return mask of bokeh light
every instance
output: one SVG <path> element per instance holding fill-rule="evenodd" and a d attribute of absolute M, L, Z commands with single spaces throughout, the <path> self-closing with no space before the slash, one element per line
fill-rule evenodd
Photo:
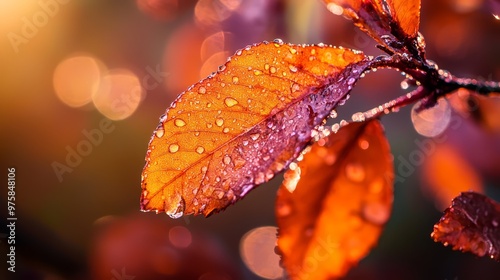
<path fill-rule="evenodd" d="M 132 115 L 143 98 L 144 92 L 138 77 L 135 74 L 128 70 L 122 69 L 116 69 L 108 72 L 102 79 L 99 88 L 92 97 L 93 102 L 95 106 L 103 115 L 112 120 L 122 120 Z"/>
<path fill-rule="evenodd" d="M 192 241 L 192 237 L 191 233 L 186 227 L 180 226 L 174 226 L 176 227 L 172 227 L 169 231 L 169 239 L 172 244 L 176 247 L 180 248 L 184 248 L 188 247 L 191 243 Z"/>
<path fill-rule="evenodd" d="M 206 26 L 210 26 L 218 24 L 230 17 L 233 12 L 239 7 L 242 1 L 240 0 L 199 0 L 196 5 L 194 10 L 195 18 L 196 22 L 202 25 Z"/>
<path fill-rule="evenodd" d="M 53 84 L 56 95 L 62 102 L 71 107 L 80 107 L 85 105 L 91 101 L 93 93 L 95 94 L 99 86 L 100 78 L 104 69 L 103 64 L 97 59 L 89 55 L 74 55 L 64 60 L 57 65 L 53 75 Z"/>
<path fill-rule="evenodd" d="M 451 118 L 451 109 L 447 100 L 443 98 L 440 98 L 434 107 L 427 109 L 422 110 L 418 112 L 417 111 L 421 103 L 419 102 L 414 105 L 412 109 L 411 115 L 411 119 L 413 123 L 415 129 L 420 135 L 428 137 L 434 137 L 440 134 L 445 130 L 449 123 Z"/>
<path fill-rule="evenodd" d="M 139 10 L 157 20 L 167 21 L 173 19 L 177 14 L 179 4 L 177 0 L 136 0 L 137 5 Z"/>
<path fill-rule="evenodd" d="M 246 233 L 242 238 L 240 242 L 240 253 L 243 260 L 247 267 L 254 273 L 263 278 L 270 279 L 279 279 L 283 274 L 283 270 L 279 265 L 280 258 L 274 251 L 276 245 L 277 235 L 277 227 L 269 226 L 264 226 L 253 229 Z"/>

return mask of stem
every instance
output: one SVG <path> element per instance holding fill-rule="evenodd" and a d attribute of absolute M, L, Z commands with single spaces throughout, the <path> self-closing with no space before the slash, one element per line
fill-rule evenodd
<path fill-rule="evenodd" d="M 449 84 L 457 88 L 463 88 L 474 91 L 479 94 L 488 96 L 492 93 L 500 94 L 500 82 L 490 81 L 480 81 L 473 79 L 463 78 L 459 78 L 453 77 Z"/>
<path fill-rule="evenodd" d="M 430 94 L 423 85 L 418 87 L 418 88 L 403 96 L 401 96 L 384 104 L 370 110 L 366 111 L 362 113 L 365 120 L 376 118 L 384 114 L 388 114 L 388 113 L 397 111 L 401 108 L 414 103 L 424 98 Z"/>

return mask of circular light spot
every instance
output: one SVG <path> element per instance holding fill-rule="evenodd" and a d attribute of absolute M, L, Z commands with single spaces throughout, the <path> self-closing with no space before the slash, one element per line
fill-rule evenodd
<path fill-rule="evenodd" d="M 110 71 L 107 75 L 105 75 L 102 79 L 98 90 L 93 94 L 92 99 L 95 106 L 103 115 L 112 120 L 122 120 L 132 115 L 143 98 L 144 91 L 137 76 L 130 71 L 123 69 L 118 69 Z"/>
<path fill-rule="evenodd" d="M 251 230 L 243 236 L 240 242 L 240 254 L 246 266 L 254 273 L 262 278 L 271 279 L 277 279 L 282 277 L 283 270 L 279 265 L 280 257 L 274 253 L 274 249 L 276 245 L 276 240 L 277 228 L 272 226 L 266 226 L 264 227 L 259 227 Z"/>
<path fill-rule="evenodd" d="M 192 242 L 192 236 L 190 231 L 186 228 L 182 226 L 173 226 L 169 231 L 169 239 L 172 244 L 176 247 L 181 248 L 185 248 L 189 246 Z"/>
<path fill-rule="evenodd" d="M 345 169 L 346 175 L 351 181 L 359 183 L 363 181 L 365 179 L 366 175 L 364 168 L 361 164 L 353 163 L 351 163 L 346 165 Z"/>
<path fill-rule="evenodd" d="M 71 107 L 80 107 L 85 105 L 92 100 L 92 95 L 97 91 L 99 84 L 101 75 L 104 68 L 103 64 L 94 57 L 83 55 L 79 55 L 70 57 L 59 63 L 54 72 L 53 77 L 53 84 L 55 92 L 58 98 L 67 105 Z"/>

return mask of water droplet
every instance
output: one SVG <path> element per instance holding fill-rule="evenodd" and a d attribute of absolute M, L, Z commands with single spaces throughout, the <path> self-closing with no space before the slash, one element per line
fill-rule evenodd
<path fill-rule="evenodd" d="M 164 134 L 165 131 L 164 130 L 161 126 L 160 128 L 159 128 L 155 131 L 155 135 L 159 138 L 161 138 Z"/>
<path fill-rule="evenodd" d="M 176 153 L 179 149 L 179 145 L 177 144 L 171 144 L 169 147 L 169 152 L 172 153 Z"/>
<path fill-rule="evenodd" d="M 409 88 L 409 84 L 407 80 L 406 79 L 404 80 L 400 83 L 401 88 L 404 90 L 408 89 Z"/>
<path fill-rule="evenodd" d="M 207 166 L 203 166 L 201 169 L 202 174 L 203 173 L 206 173 L 208 169 L 208 167 Z"/>
<path fill-rule="evenodd" d="M 297 50 L 293 48 L 290 48 L 289 50 L 291 54 L 296 54 L 297 52 Z"/>
<path fill-rule="evenodd" d="M 254 183 L 257 184 L 261 184 L 265 182 L 265 174 L 262 172 L 258 172 L 255 177 L 254 179 Z"/>
<path fill-rule="evenodd" d="M 258 70 L 254 70 L 254 74 L 257 76 L 262 75 L 262 71 Z"/>
<path fill-rule="evenodd" d="M 341 6 L 334 3 L 328 3 L 327 5 L 327 9 L 331 12 L 336 15 L 342 15 L 344 10 L 343 9 Z"/>
<path fill-rule="evenodd" d="M 207 108 L 210 108 L 212 105 L 211 101 L 210 103 L 209 101 L 206 105 Z"/>
<path fill-rule="evenodd" d="M 199 131 L 195 131 L 194 134 L 195 136 L 199 136 L 200 134 L 200 132 Z"/>
<path fill-rule="evenodd" d="M 255 134 L 251 134 L 250 136 L 252 140 L 256 141 L 260 136 L 260 134 L 256 133 Z"/>
<path fill-rule="evenodd" d="M 290 64 L 289 67 L 290 71 L 294 73 L 298 71 L 298 68 L 294 65 Z"/>
<path fill-rule="evenodd" d="M 204 87 L 200 87 L 198 91 L 200 94 L 205 94 L 206 92 L 206 88 Z"/>
<path fill-rule="evenodd" d="M 229 132 L 229 128 L 225 127 L 223 130 L 223 133 L 228 133 Z"/>
<path fill-rule="evenodd" d="M 271 68 L 270 66 L 270 73 L 274 74 L 274 73 L 278 72 L 277 71 L 276 67 L 272 66 Z"/>
<path fill-rule="evenodd" d="M 370 202 L 372 203 L 365 204 L 363 208 L 363 215 L 366 220 L 372 223 L 377 225 L 381 225 L 385 223 L 389 218 L 390 214 L 390 210 L 384 204 L 376 202 Z"/>
<path fill-rule="evenodd" d="M 345 169 L 346 175 L 350 180 L 357 183 L 362 182 L 365 178 L 366 174 L 365 173 L 364 167 L 360 164 L 356 163 L 351 163 L 346 165 Z"/>
<path fill-rule="evenodd" d="M 354 113 L 351 118 L 352 118 L 352 121 L 357 122 L 363 122 L 365 120 L 365 116 L 364 113 L 360 112 L 356 112 L 358 113 Z"/>
<path fill-rule="evenodd" d="M 185 207 L 185 203 L 182 197 L 178 203 L 176 210 L 173 212 L 166 213 L 170 216 L 170 217 L 176 219 L 182 217 L 184 213 Z"/>
<path fill-rule="evenodd" d="M 186 125 L 186 122 L 184 120 L 180 119 L 175 119 L 174 124 L 178 127 L 182 127 Z"/>
<path fill-rule="evenodd" d="M 264 161 L 267 161 L 271 158 L 269 157 L 271 156 L 267 155 L 262 158 Z"/>
<path fill-rule="evenodd" d="M 296 83 L 293 83 L 291 90 L 292 88 L 292 92 L 296 92 L 300 90 L 300 85 Z"/>
<path fill-rule="evenodd" d="M 207 125 L 207 128 L 212 128 L 213 125 L 211 123 L 207 123 L 206 127 Z"/>
<path fill-rule="evenodd" d="M 270 65 L 266 63 L 264 66 L 265 71 L 266 70 L 269 70 L 270 66 Z"/>
<path fill-rule="evenodd" d="M 242 49 L 239 49 L 236 53 L 236 55 L 240 56 L 242 53 Z"/>
<path fill-rule="evenodd" d="M 219 191 L 217 195 L 218 199 L 222 199 L 224 196 L 224 192 L 220 191 Z"/>
<path fill-rule="evenodd" d="M 243 146 L 247 146 L 249 142 L 247 141 L 249 140 L 243 140 L 242 142 Z"/>
<path fill-rule="evenodd" d="M 202 154 L 205 150 L 203 147 L 199 146 L 196 148 L 196 152 L 200 154 Z"/>
<path fill-rule="evenodd" d="M 356 79 L 352 77 L 350 78 L 349 78 L 347 82 L 349 86 L 350 85 L 351 85 L 355 83 Z"/>
<path fill-rule="evenodd" d="M 338 115 L 336 110 L 332 110 L 329 115 L 330 118 L 336 118 Z"/>
<path fill-rule="evenodd" d="M 225 155 L 223 159 L 224 164 L 230 164 L 231 162 L 231 157 L 229 155 Z"/>
<path fill-rule="evenodd" d="M 449 104 L 444 98 L 440 98 L 434 107 L 417 112 L 417 107 L 418 109 L 421 103 L 417 102 L 413 107 L 411 113 L 411 117 L 414 127 L 417 132 L 423 136 L 429 137 L 433 137 L 437 136 L 443 132 L 448 126 L 450 122 L 451 118 L 451 109 Z"/>
<path fill-rule="evenodd" d="M 224 101 L 226 105 L 226 106 L 230 107 L 234 106 L 238 104 L 238 101 L 233 98 L 229 97 L 227 97 L 227 99 L 226 97 Z"/>
<path fill-rule="evenodd" d="M 237 84 L 239 80 L 239 78 L 235 76 L 232 78 L 232 82 L 235 84 Z"/>
<path fill-rule="evenodd" d="M 246 160 L 242 158 L 236 158 L 238 159 L 234 160 L 235 169 L 238 169 L 244 166 L 246 162 Z"/>
<path fill-rule="evenodd" d="M 278 38 L 274 39 L 273 41 L 275 44 L 275 46 L 280 47 L 278 46 L 283 44 L 283 40 Z"/>
<path fill-rule="evenodd" d="M 221 181 L 221 177 L 219 176 L 218 175 L 215 179 L 216 182 L 220 182 Z"/>
<path fill-rule="evenodd" d="M 223 119 L 219 118 L 215 120 L 215 122 L 217 126 L 221 127 L 223 125 L 224 121 Z"/>
<path fill-rule="evenodd" d="M 332 125 L 332 132 L 337 133 L 340 128 L 340 124 L 338 123 L 336 123 Z"/>
<path fill-rule="evenodd" d="M 285 78 L 287 75 L 287 73 L 283 71 L 282 74 Z"/>

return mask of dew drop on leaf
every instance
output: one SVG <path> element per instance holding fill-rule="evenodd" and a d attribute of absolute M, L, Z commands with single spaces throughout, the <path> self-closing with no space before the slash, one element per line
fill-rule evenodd
<path fill-rule="evenodd" d="M 178 119 L 175 119 L 174 124 L 178 127 L 182 127 L 186 125 L 186 122 L 184 120 L 180 119 L 176 118 Z"/>
<path fill-rule="evenodd" d="M 437 136 L 443 132 L 447 127 L 450 122 L 451 116 L 451 110 L 450 106 L 448 102 L 445 98 L 440 98 L 434 107 L 428 109 L 424 109 L 419 112 L 417 110 L 421 103 L 417 102 L 413 107 L 411 113 L 411 119 L 415 129 L 420 135 L 428 137 L 433 137 Z"/>
<path fill-rule="evenodd" d="M 175 144 L 171 144 L 169 147 L 169 152 L 172 153 L 176 153 L 179 149 L 179 145 Z"/>

